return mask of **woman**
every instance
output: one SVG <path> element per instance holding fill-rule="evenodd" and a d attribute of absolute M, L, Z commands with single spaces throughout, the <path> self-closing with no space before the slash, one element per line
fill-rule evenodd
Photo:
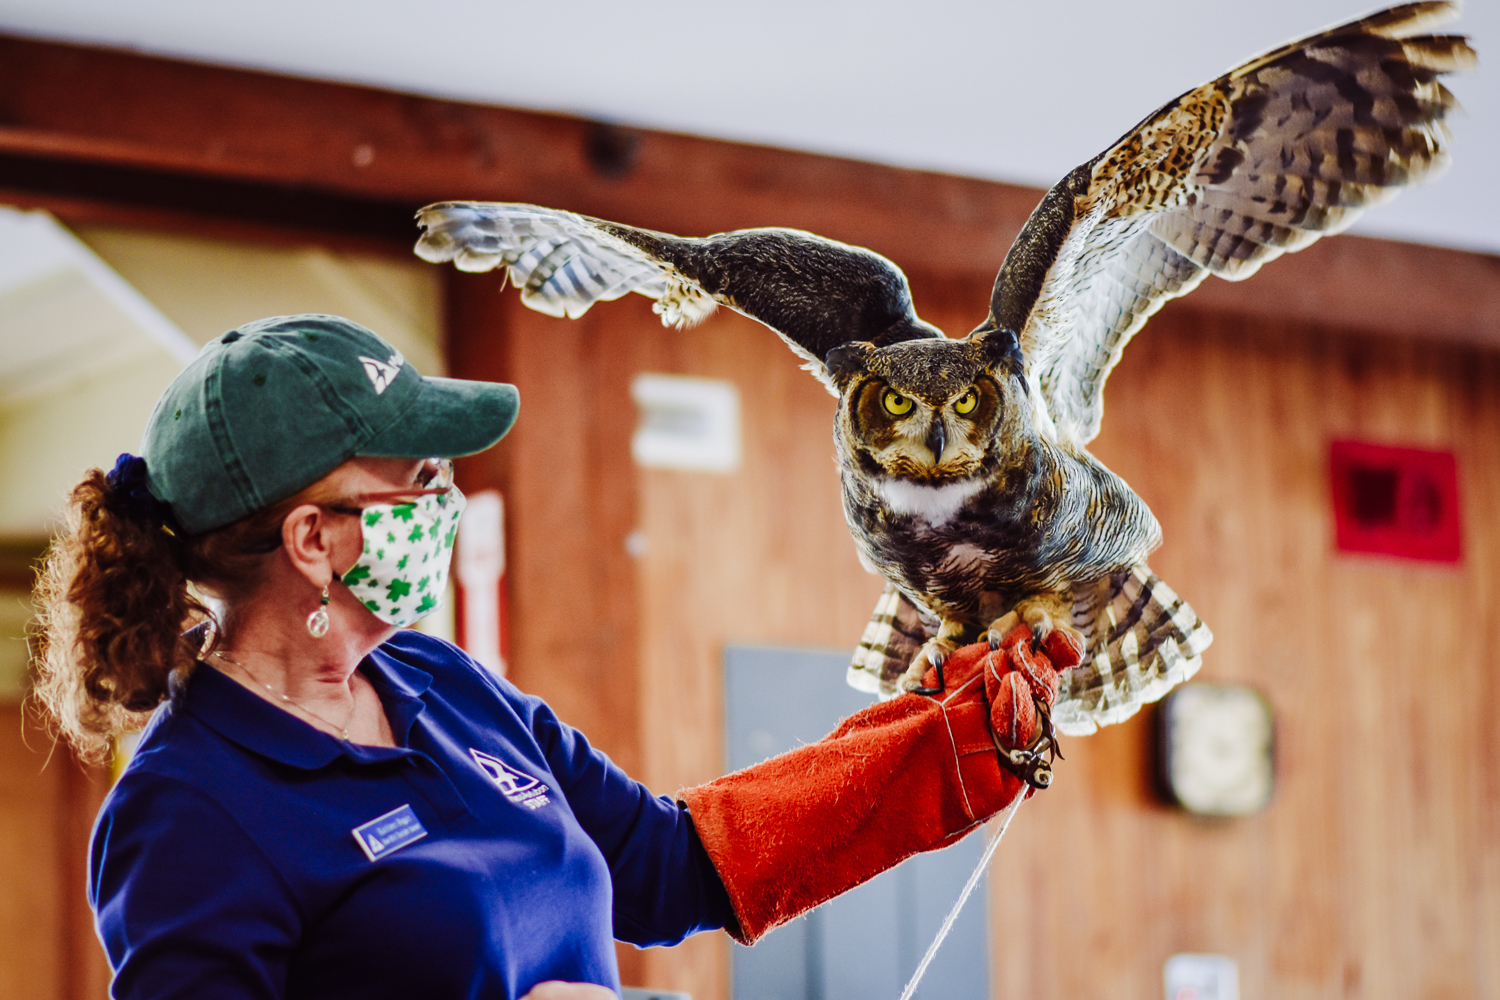
<path fill-rule="evenodd" d="M 1034 699 L 1055 697 L 1056 675 L 1020 627 L 997 656 L 975 646 L 952 659 L 942 698 L 906 696 L 856 715 L 825 741 L 670 798 L 651 796 L 546 708 L 441 641 L 406 629 L 442 595 L 462 500 L 444 459 L 489 448 L 511 427 L 519 402 L 514 386 L 421 377 L 375 334 L 337 316 L 292 316 L 251 323 L 212 342 L 162 396 L 145 433 L 142 459 L 124 455 L 109 476 L 94 470 L 72 494 L 69 531 L 50 552 L 41 587 L 46 614 L 38 693 L 76 748 L 97 759 L 121 731 L 146 722 L 136 755 L 101 810 L 92 841 L 88 892 L 113 969 L 115 997 L 491 997 L 586 1000 L 619 988 L 612 940 L 663 945 L 720 926 L 744 942 L 911 855 L 956 840 L 1021 793 L 988 728 L 997 721 L 1006 749 L 1038 738 Z M 1077 656 L 1054 643 L 1054 660 Z"/>

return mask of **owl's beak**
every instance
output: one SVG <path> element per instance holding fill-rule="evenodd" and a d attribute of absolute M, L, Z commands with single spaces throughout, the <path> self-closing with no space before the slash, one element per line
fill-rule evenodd
<path fill-rule="evenodd" d="M 945 425 L 940 414 L 934 414 L 925 443 L 933 455 L 934 464 L 940 463 L 946 443 L 946 430 Z"/>

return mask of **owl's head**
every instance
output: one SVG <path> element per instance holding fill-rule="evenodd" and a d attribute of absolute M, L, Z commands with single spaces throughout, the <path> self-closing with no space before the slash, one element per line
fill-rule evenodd
<path fill-rule="evenodd" d="M 996 448 L 997 439 L 1021 440 L 1030 424 L 1020 357 L 1014 334 L 995 330 L 989 337 L 978 332 L 967 339 L 921 338 L 878 347 L 866 342 L 847 344 L 829 353 L 826 366 L 840 398 L 836 435 L 843 449 L 865 473 L 935 484 L 974 476 L 1003 458 Z"/>

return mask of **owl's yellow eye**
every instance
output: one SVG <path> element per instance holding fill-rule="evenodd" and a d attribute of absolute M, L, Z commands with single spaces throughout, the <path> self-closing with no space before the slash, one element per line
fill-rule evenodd
<path fill-rule="evenodd" d="M 882 401 L 886 410 L 893 415 L 903 416 L 909 413 L 913 407 L 912 400 L 892 390 L 887 389 L 883 394 Z"/>
<path fill-rule="evenodd" d="M 978 401 L 978 394 L 976 389 L 972 388 L 954 402 L 954 411 L 960 414 L 967 414 L 971 412 L 976 408 Z"/>

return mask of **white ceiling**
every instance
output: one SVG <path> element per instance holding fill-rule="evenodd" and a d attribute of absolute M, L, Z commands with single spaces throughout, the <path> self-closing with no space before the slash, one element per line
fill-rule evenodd
<path fill-rule="evenodd" d="M 572 113 L 641 125 L 1046 187 L 1101 149 L 1157 105 L 1268 47 L 1365 12 L 1364 0 L 1244 0 L 1233 4 L 1203 0 L 795 0 L 568 0 L 562 3 L 439 0 L 0 0 L 0 31 L 101 45 L 487 103 Z M 1473 0 L 1452 30 L 1470 34 L 1481 54 L 1482 69 L 1449 82 L 1467 110 L 1453 119 L 1455 165 L 1444 177 L 1373 212 L 1356 228 L 1363 233 L 1500 253 L 1500 72 L 1500 0 Z"/>

